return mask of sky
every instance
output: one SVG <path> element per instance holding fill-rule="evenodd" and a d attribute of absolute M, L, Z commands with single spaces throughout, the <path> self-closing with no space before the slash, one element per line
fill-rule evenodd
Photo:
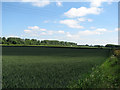
<path fill-rule="evenodd" d="M 42 2 L 24 2 L 24 0 L 21 1 L 23 2 L 2 2 L 2 36 L 9 37 L 16 37 L 33 39 L 44 40 L 55 40 L 73 42 L 77 43 L 80 45 L 87 44 L 92 45 L 96 45 L 117 44 L 118 42 L 118 3 L 116 2 L 102 2 L 106 0 L 94 0 L 90 2 L 48 2 L 50 1 Z"/>

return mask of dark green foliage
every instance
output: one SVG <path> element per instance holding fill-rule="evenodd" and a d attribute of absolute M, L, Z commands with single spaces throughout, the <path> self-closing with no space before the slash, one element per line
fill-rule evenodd
<path fill-rule="evenodd" d="M 71 88 L 120 88 L 120 59 L 113 56 L 112 56 L 104 62 L 101 66 L 97 66 L 95 69 L 94 67 L 92 73 L 87 76 L 86 77 L 86 78 L 79 79 L 78 82 L 79 83 L 73 83 L 75 84 L 68 86 Z"/>
<path fill-rule="evenodd" d="M 2 44 L 2 38 L 0 36 L 0 44 Z"/>
<path fill-rule="evenodd" d="M 6 44 L 6 42 L 7 42 L 5 37 L 1 38 L 2 40 L 2 44 Z"/>
<path fill-rule="evenodd" d="M 99 47 L 97 48 L 103 47 L 105 46 L 99 45 L 94 45 L 94 47 Z"/>
<path fill-rule="evenodd" d="M 2 38 L 2 39 L 5 43 L 3 44 L 24 44 L 24 40 L 19 38 L 15 38 L 9 37 L 11 38 L 7 38 L 6 41 Z"/>
<path fill-rule="evenodd" d="M 32 47 L 3 47 L 3 71 L 3 88 L 41 88 L 39 87 L 46 88 L 64 88 L 71 84 L 71 83 L 76 82 L 77 84 L 78 79 L 83 78 L 84 78 L 84 76 L 92 71 L 91 69 L 97 65 L 101 65 L 106 59 L 109 55 L 109 51 L 104 49 L 81 49 L 61 48 L 50 48 Z"/>
<path fill-rule="evenodd" d="M 60 41 L 54 40 L 45 40 L 41 41 L 36 39 L 24 39 L 12 37 L 7 38 L 3 37 L 2 40 L 2 44 L 13 45 L 54 45 L 67 46 L 77 46 L 77 43 L 69 42 Z M 0 42 L 0 44 L 1 44 L 1 43 Z"/>
<path fill-rule="evenodd" d="M 113 49 L 117 48 L 120 48 L 120 45 L 108 44 L 104 47 L 108 47 Z"/>

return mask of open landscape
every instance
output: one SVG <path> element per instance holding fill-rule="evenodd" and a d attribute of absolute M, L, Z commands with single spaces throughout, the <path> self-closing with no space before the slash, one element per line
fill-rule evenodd
<path fill-rule="evenodd" d="M 3 88 L 47 88 L 64 88 L 70 85 L 71 83 L 76 82 L 80 79 L 84 77 L 92 71 L 92 68 L 102 64 L 109 56 L 109 49 L 82 49 L 62 48 L 54 48 L 28 47 L 3 47 L 3 62 Z"/>
<path fill-rule="evenodd" d="M 52 88 L 68 88 L 72 89 L 77 88 L 110 88 L 115 88 L 120 89 L 120 50 L 119 31 L 119 26 L 118 20 L 119 20 L 118 16 L 120 16 L 118 12 L 120 7 L 119 8 L 118 0 L 83 0 L 67 0 L 68 1 L 60 0 L 3 0 L 0 3 L 0 18 L 1 22 L 0 23 L 0 27 L 2 31 L 0 31 L 0 69 L 0 88 L 7 89 L 12 89 L 12 90 L 21 88 L 22 89 L 33 88 L 31 89 Z"/>

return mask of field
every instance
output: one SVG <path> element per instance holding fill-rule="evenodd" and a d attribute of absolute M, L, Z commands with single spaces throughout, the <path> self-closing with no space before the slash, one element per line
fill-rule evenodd
<path fill-rule="evenodd" d="M 68 86 L 74 82 L 78 82 L 78 79 L 84 78 L 87 74 L 91 72 L 93 67 L 100 65 L 108 58 L 109 54 L 109 50 L 107 49 L 84 49 L 64 48 L 58 48 L 32 47 L 3 47 L 3 55 L 2 59 L 3 63 L 3 88 L 64 88 Z"/>

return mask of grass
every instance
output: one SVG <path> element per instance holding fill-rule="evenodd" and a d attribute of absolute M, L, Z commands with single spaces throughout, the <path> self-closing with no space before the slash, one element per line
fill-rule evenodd
<path fill-rule="evenodd" d="M 114 57 L 116 56 L 112 56 L 106 60 L 102 65 L 97 67 L 98 68 L 93 68 L 93 69 L 92 73 L 87 76 L 84 78 L 78 80 L 78 82 L 68 86 L 71 88 L 120 88 L 120 58 Z"/>
<path fill-rule="evenodd" d="M 54 48 L 26 47 L 3 47 L 3 60 L 2 58 L 3 64 L 3 88 L 65 88 L 72 84 L 70 83 L 77 82 L 81 77 L 81 79 L 85 77 L 86 74 L 91 73 L 93 67 L 100 65 L 104 62 L 105 62 L 106 58 L 108 58 L 109 54 L 109 50 L 105 49 L 82 49 L 62 48 Z"/>

